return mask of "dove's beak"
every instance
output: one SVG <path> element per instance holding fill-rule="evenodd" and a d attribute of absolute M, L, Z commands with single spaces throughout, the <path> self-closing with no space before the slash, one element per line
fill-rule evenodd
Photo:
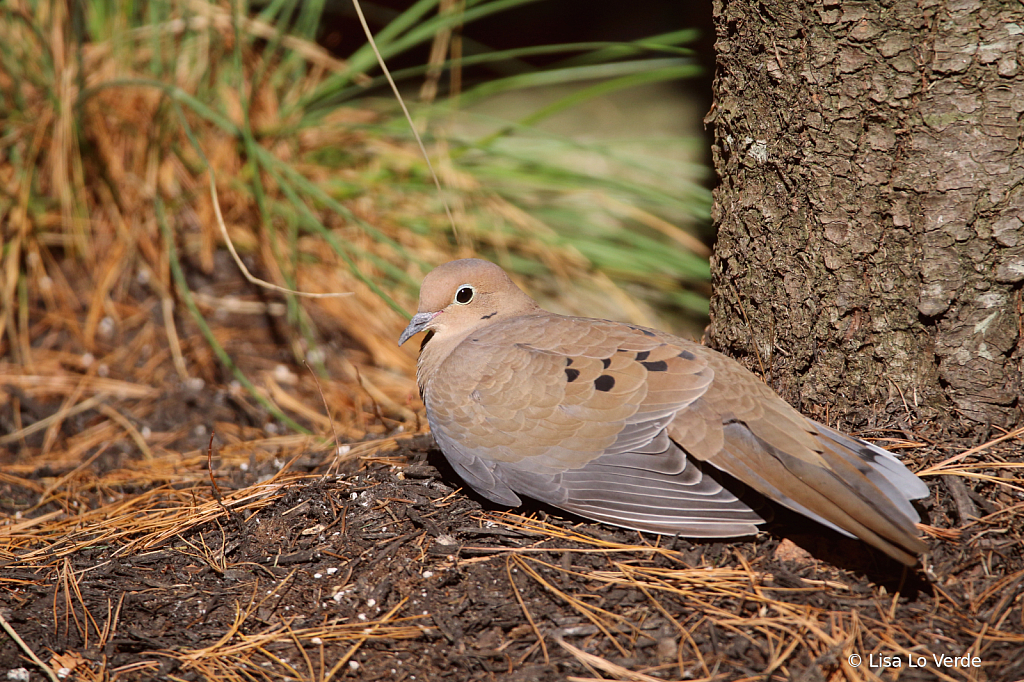
<path fill-rule="evenodd" d="M 429 324 L 440 312 L 424 312 L 415 314 L 399 338 L 399 346 L 403 345 L 407 340 L 416 334 L 426 329 Z"/>

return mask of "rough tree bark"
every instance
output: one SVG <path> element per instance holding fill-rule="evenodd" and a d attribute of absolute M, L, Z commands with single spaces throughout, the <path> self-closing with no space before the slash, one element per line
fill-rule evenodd
<path fill-rule="evenodd" d="M 995 0 L 905 0 L 762 3 L 751 0 L 715 0 L 717 66 L 714 107 L 707 120 L 715 129 L 714 161 L 720 177 L 713 215 L 719 235 L 713 264 L 717 296 L 712 300 L 711 343 L 759 370 L 755 349 L 772 385 L 812 414 L 828 405 L 855 410 L 859 422 L 871 411 L 937 417 L 957 413 L 974 421 L 1006 427 L 1021 421 L 1024 356 L 1021 322 L 1024 269 L 1024 3 Z"/>

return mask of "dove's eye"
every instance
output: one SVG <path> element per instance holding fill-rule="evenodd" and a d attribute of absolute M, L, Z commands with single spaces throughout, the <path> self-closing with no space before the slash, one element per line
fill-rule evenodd
<path fill-rule="evenodd" d="M 454 298 L 454 302 L 464 306 L 469 303 L 474 299 L 475 291 L 473 287 L 469 285 L 462 285 L 457 291 Z"/>

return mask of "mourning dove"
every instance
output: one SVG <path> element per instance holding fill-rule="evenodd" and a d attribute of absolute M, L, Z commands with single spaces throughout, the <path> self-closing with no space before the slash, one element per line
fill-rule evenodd
<path fill-rule="evenodd" d="M 928 487 L 889 452 L 804 417 L 740 364 L 714 350 L 663 332 L 619 322 L 557 315 L 543 310 L 496 265 L 481 259 L 454 260 L 431 271 L 422 282 L 418 311 L 400 337 L 400 345 L 419 332 L 428 331 L 418 359 L 417 376 L 432 434 L 453 468 L 477 492 L 500 505 L 519 506 L 522 494 L 584 517 L 631 529 L 692 537 L 732 537 L 754 534 L 764 518 L 734 492 L 736 479 L 767 498 L 848 536 L 857 537 L 909 566 L 927 549 L 913 527 L 919 517 L 910 501 L 928 496 Z"/>

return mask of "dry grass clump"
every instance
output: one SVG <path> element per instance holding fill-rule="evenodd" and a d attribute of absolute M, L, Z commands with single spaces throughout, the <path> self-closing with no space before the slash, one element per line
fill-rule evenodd
<path fill-rule="evenodd" d="M 363 47 L 346 63 L 311 41 L 318 14 L 301 6 L 276 15 L 236 16 L 228 4 L 189 0 L 150 3 L 144 8 L 22 0 L 0 10 L 2 133 L 0 139 L 4 249 L 0 301 L 0 351 L 19 390 L 3 397 L 14 418 L 9 430 L 26 435 L 18 421 L 27 401 L 61 402 L 60 414 L 49 427 L 41 450 L 49 452 L 69 410 L 87 411 L 81 400 L 93 398 L 113 423 L 76 447 L 75 458 L 119 429 L 150 457 L 149 439 L 132 432 L 132 425 L 152 416 L 149 398 L 136 397 L 129 416 L 86 388 L 98 379 L 115 379 L 139 390 L 219 384 L 232 377 L 231 399 L 251 402 L 287 428 L 328 433 L 315 373 L 343 440 L 417 427 L 411 355 L 394 344 L 422 274 L 441 261 L 483 253 L 510 267 L 582 287 L 589 281 L 623 307 L 622 316 L 643 315 L 604 273 L 616 271 L 675 290 L 684 273 L 627 272 L 632 265 L 585 258 L 565 237 L 509 199 L 520 167 L 510 162 L 482 163 L 479 149 L 464 169 L 452 161 L 443 142 L 427 140 L 459 223 L 454 233 L 420 155 L 390 104 L 352 98 L 368 83 L 373 65 Z M 380 36 L 385 55 L 422 40 L 450 41 L 451 12 L 427 21 L 422 6 Z M 644 208 L 644 197 L 629 200 L 621 183 L 597 195 L 628 219 L 677 242 L 686 235 Z M 275 294 L 244 283 L 225 252 L 226 235 L 258 278 L 310 293 L 345 292 L 347 296 L 307 299 Z M 29 377 L 59 376 L 83 382 L 56 390 Z M 493 178 L 504 169 L 505 194 L 489 190 L 473 173 Z M 563 185 L 541 193 L 555 199 L 581 192 Z M 274 22 L 291 25 L 291 33 L 280 33 Z"/>

